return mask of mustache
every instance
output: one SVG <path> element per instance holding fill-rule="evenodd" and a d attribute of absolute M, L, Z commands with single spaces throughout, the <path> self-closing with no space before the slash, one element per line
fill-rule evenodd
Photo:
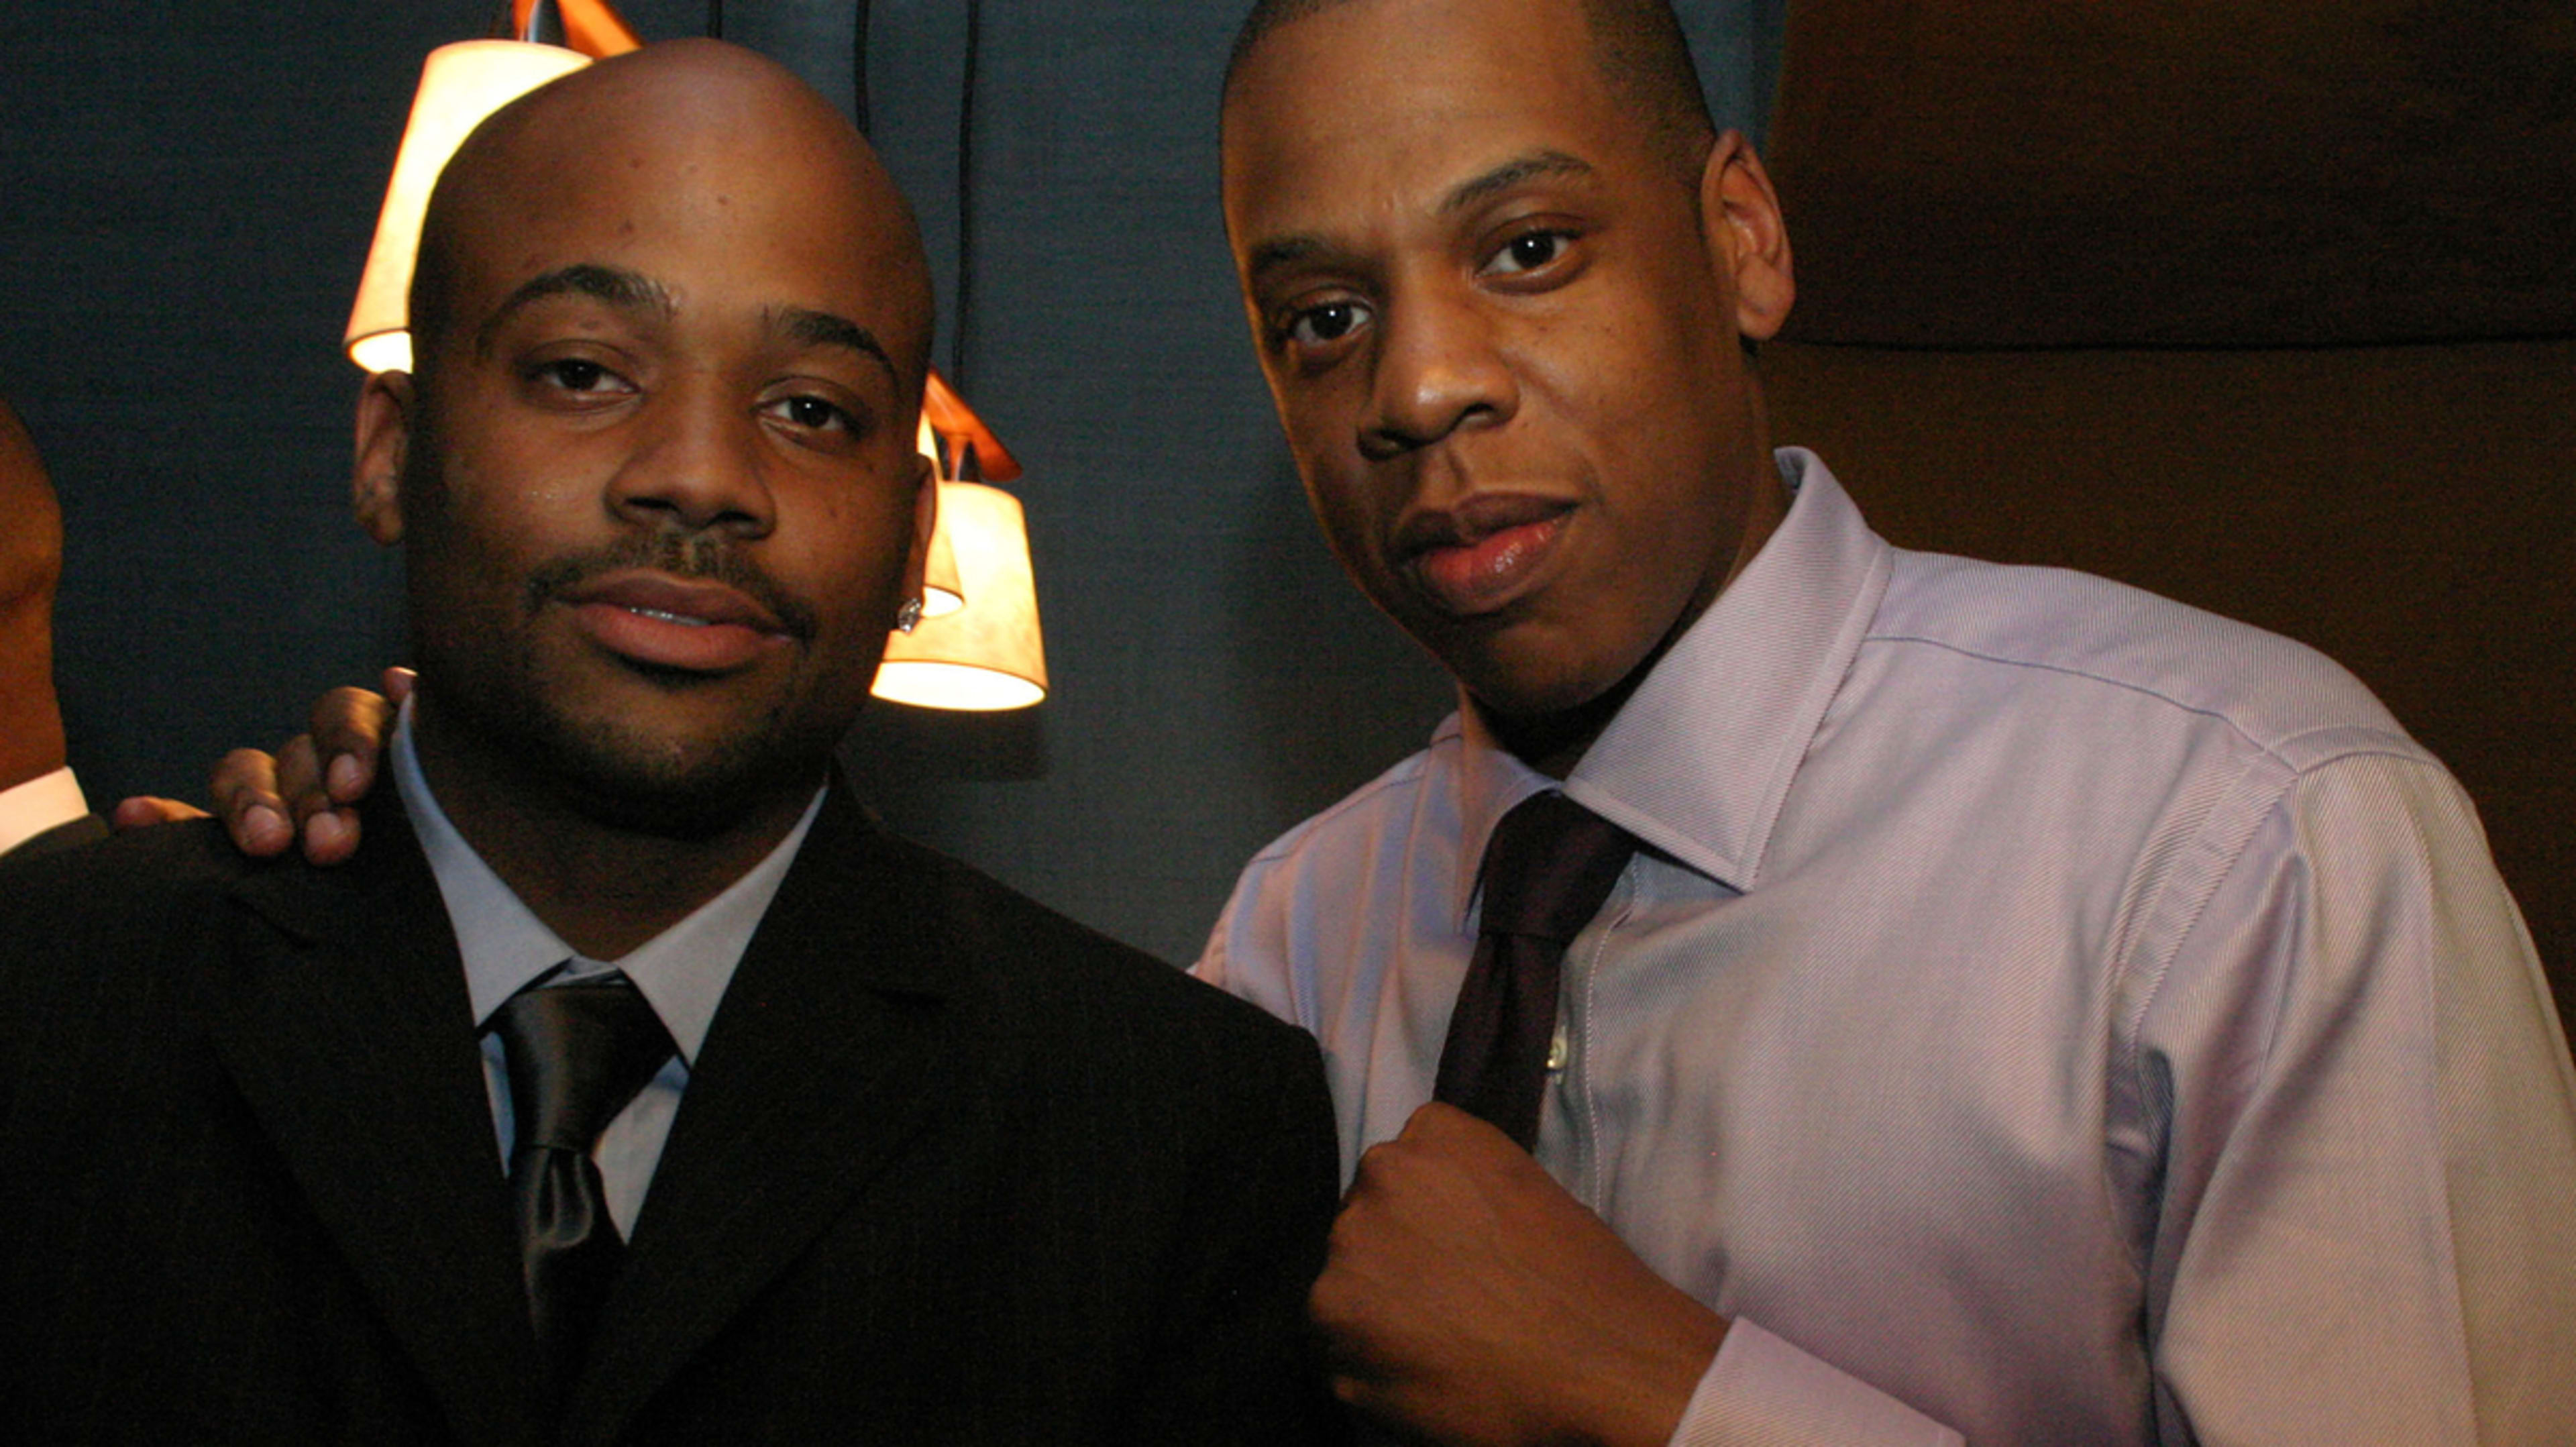
<path fill-rule="evenodd" d="M 591 551 L 561 557 L 537 569 L 526 581 L 524 603 L 530 614 L 552 599 L 607 574 L 638 569 L 655 570 L 681 579 L 719 584 L 744 594 L 765 609 L 791 638 L 812 639 L 818 627 L 815 611 L 788 593 L 738 549 L 715 537 L 662 534 L 629 538 Z"/>

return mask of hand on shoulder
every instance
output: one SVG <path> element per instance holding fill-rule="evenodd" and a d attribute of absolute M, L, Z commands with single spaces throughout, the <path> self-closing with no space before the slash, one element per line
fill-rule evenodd
<path fill-rule="evenodd" d="M 415 675 L 398 666 L 384 671 L 381 694 L 355 688 L 336 688 L 315 701 L 306 733 L 289 740 L 273 755 L 250 749 L 236 749 L 219 763 L 209 785 L 216 813 L 238 850 L 253 857 L 278 857 L 300 842 L 305 859 L 317 865 L 337 864 L 358 848 L 360 827 L 356 807 L 378 783 L 378 764 L 397 709 L 409 695 Z M 138 795 L 119 802 L 111 818 L 120 832 L 207 815 L 180 800 Z"/>

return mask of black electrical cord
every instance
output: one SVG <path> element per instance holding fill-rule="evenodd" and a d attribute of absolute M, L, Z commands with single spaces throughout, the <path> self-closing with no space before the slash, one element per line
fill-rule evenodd
<path fill-rule="evenodd" d="M 870 0 L 854 0 L 852 87 L 852 120 L 863 137 L 871 133 L 871 113 L 867 72 L 870 33 L 871 9 Z"/>
<path fill-rule="evenodd" d="M 974 289 L 974 124 L 980 48 L 980 0 L 966 0 L 965 31 L 960 91 L 957 173 L 957 258 L 955 296 L 948 382 L 963 396 L 967 387 L 967 341 Z"/>
<path fill-rule="evenodd" d="M 709 38 L 722 39 L 724 31 L 723 22 L 723 0 L 709 0 L 707 11 L 706 34 Z"/>

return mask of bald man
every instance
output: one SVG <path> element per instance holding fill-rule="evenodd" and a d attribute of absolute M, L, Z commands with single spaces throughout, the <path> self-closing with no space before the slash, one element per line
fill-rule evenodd
<path fill-rule="evenodd" d="M 91 813 L 69 766 L 52 671 L 52 609 L 61 570 L 63 534 L 60 512 L 48 476 L 26 427 L 4 401 L 0 401 L 0 855 L 27 857 L 105 837 L 105 824 Z"/>
<path fill-rule="evenodd" d="M 16 1441 L 1167 1443 L 1329 1440 L 1338 1422 L 1304 1351 L 1302 1305 L 1335 1200 L 1330 1118 L 1314 1043 L 1299 1032 L 875 828 L 830 763 L 921 573 L 934 489 L 912 446 L 932 313 L 918 235 L 883 169 L 836 112 L 774 65 L 712 42 L 677 42 L 599 64 L 499 112 L 461 149 L 432 202 L 411 306 L 418 367 L 365 385 L 353 490 L 361 526 L 404 554 L 418 678 L 360 859 L 337 870 L 247 865 L 204 823 L 154 829 L 22 870 L 0 895 L 18 937 L 0 947 L 0 1431 Z"/>

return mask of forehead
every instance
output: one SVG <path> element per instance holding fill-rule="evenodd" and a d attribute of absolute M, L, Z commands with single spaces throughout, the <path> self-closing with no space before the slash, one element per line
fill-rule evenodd
<path fill-rule="evenodd" d="M 905 336 L 928 322 L 903 242 L 908 221 L 893 196 L 837 148 L 785 144 L 754 129 L 714 125 L 645 126 L 583 125 L 577 115 L 549 117 L 542 144 L 518 144 L 489 157 L 458 205 L 451 240 L 460 290 L 459 311 L 468 328 L 530 278 L 573 265 L 596 264 L 639 273 L 667 291 L 682 311 L 799 307 L 853 317 L 872 328 Z"/>
<path fill-rule="evenodd" d="M 1224 184 L 1228 220 L 1244 243 L 1243 226 L 1291 225 L 1308 208 L 1393 201 L 1470 176 L 1513 158 L 1551 151 L 1595 164 L 1636 149 L 1638 128 L 1624 122 L 1599 72 L 1580 5 L 1569 0 L 1354 0 L 1288 23 L 1262 40 L 1238 73 L 1224 116 Z"/>

